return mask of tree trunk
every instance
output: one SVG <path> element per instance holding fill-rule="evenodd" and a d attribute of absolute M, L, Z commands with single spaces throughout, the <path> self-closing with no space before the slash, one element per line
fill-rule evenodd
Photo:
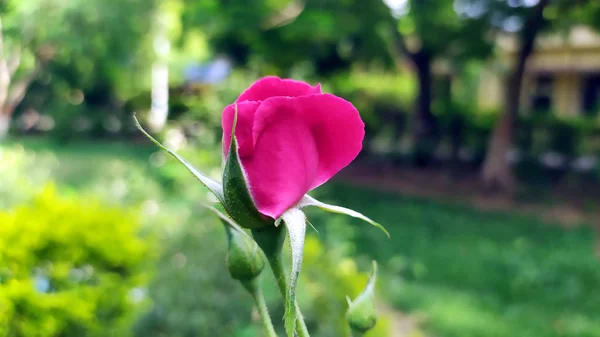
<path fill-rule="evenodd" d="M 415 160 L 418 165 L 424 165 L 428 164 L 439 140 L 439 126 L 436 118 L 431 111 L 432 93 L 432 69 L 431 71 L 432 60 L 431 56 L 425 52 L 421 51 L 412 55 L 412 59 L 418 76 L 418 94 L 415 106 L 414 129 Z"/>
<path fill-rule="evenodd" d="M 533 14 L 525 24 L 521 36 L 521 44 L 515 65 L 506 82 L 504 112 L 498 121 L 492 134 L 489 144 L 486 158 L 482 168 L 482 179 L 485 186 L 489 188 L 497 187 L 506 192 L 514 192 L 516 185 L 515 179 L 511 171 L 507 158 L 507 154 L 512 146 L 514 136 L 520 108 L 520 101 L 523 79 L 527 60 L 533 51 L 535 40 L 541 27 L 544 23 L 543 12 L 545 8 L 548 4 L 550 0 L 541 0 L 536 6 Z"/>
<path fill-rule="evenodd" d="M 423 49 L 416 51 L 409 49 L 402 35 L 398 30 L 396 24 L 392 24 L 390 29 L 393 36 L 394 46 L 392 53 L 396 52 L 403 55 L 409 59 L 417 72 L 418 82 L 418 96 L 415 104 L 414 127 L 413 139 L 414 143 L 415 161 L 418 165 L 424 165 L 428 164 L 440 138 L 440 132 L 438 123 L 436 118 L 431 111 L 432 95 L 432 64 L 433 58 L 431 54 Z"/>
<path fill-rule="evenodd" d="M 11 116 L 7 114 L 0 113 L 0 140 L 1 140 L 7 137 L 10 125 L 11 120 Z"/>
<path fill-rule="evenodd" d="M 507 110 L 500 118 L 493 131 L 482 170 L 482 179 L 486 188 L 498 188 L 509 193 L 513 192 L 516 186 L 515 180 L 510 169 L 506 156 L 512 145 L 512 141 L 514 129 L 514 118 L 509 114 Z"/>

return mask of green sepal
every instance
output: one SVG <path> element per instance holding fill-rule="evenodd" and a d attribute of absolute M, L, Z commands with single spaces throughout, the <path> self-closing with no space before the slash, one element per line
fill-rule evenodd
<path fill-rule="evenodd" d="M 356 218 L 360 219 L 378 228 L 386 234 L 389 239 L 390 235 L 389 232 L 380 224 L 374 221 L 362 214 L 358 212 L 351 209 L 339 206 L 327 204 L 317 200 L 309 195 L 305 195 L 298 204 L 297 207 L 302 208 L 309 206 L 314 206 L 326 211 L 334 213 L 343 214 Z"/>
<path fill-rule="evenodd" d="M 365 333 L 371 329 L 376 325 L 377 319 L 375 295 L 375 287 L 377 271 L 377 265 L 375 261 L 373 261 L 373 271 L 365 288 L 353 302 L 348 297 L 347 299 L 349 306 L 346 316 L 346 318 L 352 330 L 359 333 Z"/>
<path fill-rule="evenodd" d="M 147 132 L 143 129 L 135 115 L 133 117 L 136 127 L 148 138 L 161 149 L 165 151 L 177 159 L 181 163 L 204 185 L 214 194 L 221 203 L 224 203 L 224 197 L 222 184 L 212 179 L 197 169 L 186 160 L 175 152 L 167 148 L 154 138 Z"/>
<path fill-rule="evenodd" d="M 224 206 L 228 213 L 236 223 L 245 228 L 253 229 L 273 225 L 273 220 L 261 214 L 257 209 L 252 198 L 244 172 L 239 157 L 237 144 L 235 136 L 235 131 L 237 119 L 237 104 L 235 110 L 234 120 L 232 128 L 230 148 L 228 154 L 223 172 Z"/>

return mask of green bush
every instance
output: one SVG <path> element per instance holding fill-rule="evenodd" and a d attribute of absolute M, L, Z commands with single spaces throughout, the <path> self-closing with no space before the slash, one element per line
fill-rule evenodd
<path fill-rule="evenodd" d="M 129 336 L 128 328 L 138 306 L 143 302 L 143 287 L 147 280 L 144 264 L 152 258 L 151 239 L 141 237 L 137 211 L 107 206 L 88 197 L 66 198 L 58 196 L 54 186 L 48 185 L 30 201 L 6 211 L 0 211 L 0 307 L 0 336 L 14 337 L 47 336 Z"/>

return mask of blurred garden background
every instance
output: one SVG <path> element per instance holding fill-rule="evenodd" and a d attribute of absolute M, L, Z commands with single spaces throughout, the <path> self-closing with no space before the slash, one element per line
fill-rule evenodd
<path fill-rule="evenodd" d="M 353 102 L 365 120 L 367 132 L 362 153 L 352 165 L 313 194 L 324 201 L 356 209 L 384 225 L 392 235 L 388 240 L 376 229 L 344 216 L 307 213 L 316 230 L 309 229 L 299 293 L 309 329 L 315 337 L 350 336 L 344 318 L 347 294 L 354 298 L 365 284 L 372 259 L 380 263 L 378 291 L 380 319 L 370 337 L 500 337 L 600 337 L 600 79 L 600 1 L 591 0 L 3 0 L 0 9 L 0 337 L 156 336 L 161 337 L 263 337 L 250 296 L 229 275 L 225 266 L 226 236 L 216 217 L 199 206 L 210 195 L 180 164 L 154 146 L 133 127 L 133 112 L 160 139 L 216 179 L 220 179 L 220 112 L 251 83 L 265 74 L 304 80 Z M 274 324 L 282 326 L 283 303 L 267 272 L 263 278 Z"/>

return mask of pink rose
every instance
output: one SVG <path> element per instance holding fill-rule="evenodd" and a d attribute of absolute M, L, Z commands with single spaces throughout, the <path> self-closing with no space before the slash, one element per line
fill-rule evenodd
<path fill-rule="evenodd" d="M 278 218 L 287 210 L 297 205 L 306 193 L 324 183 L 353 160 L 361 150 L 364 136 L 364 125 L 356 108 L 349 102 L 341 98 L 330 94 L 322 93 L 320 85 L 313 87 L 304 82 L 274 77 L 266 77 L 257 81 L 241 94 L 234 104 L 227 106 L 222 113 L 223 141 L 223 151 L 226 157 L 230 148 L 232 126 L 237 104 L 238 114 L 235 134 L 240 159 L 253 200 L 259 212 L 274 219 Z"/>

